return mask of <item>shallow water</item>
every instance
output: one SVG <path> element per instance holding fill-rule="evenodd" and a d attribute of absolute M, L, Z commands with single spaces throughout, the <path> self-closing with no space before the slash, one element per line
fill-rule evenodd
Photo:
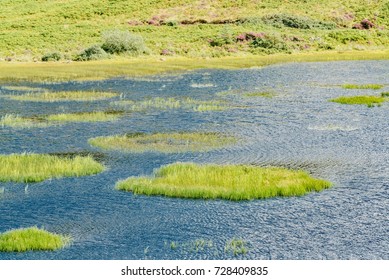
<path fill-rule="evenodd" d="M 220 112 L 192 112 L 178 109 L 172 110 L 132 113 L 115 122 L 68 124 L 56 127 L 23 129 L 0 127 L 0 154 L 26 152 L 47 153 L 86 152 L 104 152 L 98 156 L 109 169 L 95 176 L 54 180 L 31 184 L 0 183 L 0 220 L 0 232 L 15 228 L 37 225 L 50 231 L 73 235 L 73 246 L 54 252 L 0 253 L 0 259 L 277 259 L 389 259 L 389 144 L 388 115 L 389 103 L 384 103 L 382 107 L 350 106 L 333 103 L 327 100 L 343 95 L 378 94 L 382 91 L 389 91 L 389 61 L 357 61 L 353 62 L 308 63 L 277 65 L 264 68 L 232 71 L 204 70 L 177 76 L 161 76 L 135 80 L 122 79 L 94 82 L 72 82 L 57 84 L 39 84 L 35 86 L 56 90 L 110 90 L 120 93 L 123 99 L 139 100 L 152 97 L 190 97 L 204 100 L 224 98 L 240 107 Z M 160 166 L 177 161 L 191 161 L 201 163 L 238 163 L 262 165 L 278 165 L 307 170 L 314 176 L 332 181 L 335 185 L 330 189 L 300 197 L 280 198 L 242 202 L 210 201 L 140 196 L 114 190 L 115 181 L 132 176 L 147 175 Z M 164 154 L 155 152 L 140 154 L 103 151 L 89 146 L 87 140 L 92 137 L 133 132 L 168 132 L 173 131 L 219 131 L 239 137 L 238 144 L 207 153 Z M 0 88 L 0 116 L 11 113 L 27 116 L 39 114 L 86 111 L 110 108 L 110 101 L 38 103 L 12 101 L 1 96 L 8 94 L 22 94 Z M 254 97 L 246 98 L 236 95 L 220 96 L 216 93 L 228 90 L 241 89 L 245 92 L 271 90 L 277 93 L 273 98 Z M 235 237 L 248 241 L 249 253 L 237 256 L 225 251 L 225 243 Z M 385 84 L 385 88 L 380 91 L 343 89 L 339 86 L 346 83 Z M 193 243 L 199 239 L 212 241 L 212 245 L 200 250 L 195 250 Z M 171 249 L 171 241 L 178 245 Z"/>

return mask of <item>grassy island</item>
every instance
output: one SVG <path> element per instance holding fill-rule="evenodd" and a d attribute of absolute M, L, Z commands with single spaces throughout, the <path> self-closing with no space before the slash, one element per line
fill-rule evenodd
<path fill-rule="evenodd" d="M 303 171 L 294 171 L 283 168 L 273 167 L 264 168 L 260 167 L 240 165 L 199 165 L 192 163 L 177 163 L 168 165 L 162 167 L 156 171 L 153 177 L 131 177 L 125 180 L 118 182 L 116 186 L 117 190 L 130 191 L 136 194 L 155 195 L 160 195 L 174 197 L 189 198 L 239 200 L 246 200 L 259 199 L 280 196 L 300 196 L 312 191 L 320 191 L 330 187 L 331 183 L 324 180 L 313 178 Z"/>
<path fill-rule="evenodd" d="M 12 154 L 8 155 L 0 155 L 0 182 L 40 182 L 51 178 L 72 177 L 76 177 L 96 174 L 103 171 L 104 167 L 90 156 L 83 157 L 79 156 L 72 158 L 67 158 L 42 154 Z"/>
<path fill-rule="evenodd" d="M 34 227 L 25 228 L 7 231 L 7 232 L 0 234 L 0 252 L 22 252 L 29 251 L 52 250 L 57 250 L 69 245 L 71 239 L 69 236 L 65 236 L 48 232 L 48 231 Z"/>
<path fill-rule="evenodd" d="M 165 153 L 175 153 L 197 151 L 207 151 L 219 148 L 236 143 L 235 137 L 223 135 L 218 133 L 204 132 L 184 132 L 182 133 L 156 133 L 152 134 L 136 133 L 121 135 L 98 137 L 89 139 L 89 143 L 94 146 L 104 149 L 115 150 L 119 150 L 137 153 L 149 151 L 155 151 Z"/>
<path fill-rule="evenodd" d="M 21 95 L 11 95 L 5 96 L 10 99 L 19 101 L 42 102 L 47 102 L 70 101 L 93 101 L 109 99 L 118 95 L 118 94 L 110 92 L 83 91 L 62 91 L 60 92 L 41 92 L 35 93 L 37 92 L 28 93 Z"/>
<path fill-rule="evenodd" d="M 345 84 L 341 86 L 345 89 L 367 89 L 378 90 L 384 87 L 382 86 L 384 85 L 376 84 L 360 84 L 362 85 L 356 84 Z"/>
<path fill-rule="evenodd" d="M 365 105 L 369 107 L 379 106 L 384 102 L 388 100 L 388 99 L 383 96 L 343 96 L 329 100 L 332 102 L 349 105 Z"/>

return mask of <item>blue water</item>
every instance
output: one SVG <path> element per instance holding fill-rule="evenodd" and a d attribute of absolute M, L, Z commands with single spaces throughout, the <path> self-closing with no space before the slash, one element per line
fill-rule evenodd
<path fill-rule="evenodd" d="M 37 225 L 55 233 L 70 234 L 73 238 L 72 246 L 53 252 L 0 253 L 0 259 L 389 259 L 389 136 L 388 121 L 389 103 L 384 103 L 381 107 L 351 106 L 328 102 L 329 99 L 343 95 L 378 94 L 383 91 L 389 91 L 389 61 L 357 61 L 350 62 L 306 63 L 277 65 L 264 68 L 228 71 L 222 70 L 203 70 L 175 76 L 157 76 L 144 79 L 116 79 L 94 82 L 71 82 L 56 84 L 34 84 L 52 90 L 110 90 L 122 94 L 111 102 L 121 99 L 138 100 L 153 97 L 189 97 L 202 100 L 223 99 L 237 105 L 230 110 L 215 112 L 194 112 L 178 109 L 166 111 L 160 110 L 129 114 L 115 122 L 79 124 L 70 124 L 45 128 L 19 129 L 0 126 L 0 154 L 25 152 L 48 153 L 89 151 L 103 153 L 102 161 L 107 167 L 107 171 L 94 176 L 51 180 L 29 185 L 14 183 L 0 183 L 5 192 L 0 195 L 0 231 Z M 280 198 L 242 202 L 212 201 L 150 197 L 117 191 L 113 188 L 117 181 L 131 176 L 150 175 L 154 169 L 176 161 L 191 161 L 201 163 L 240 163 L 260 165 L 277 165 L 306 170 L 314 176 L 332 181 L 334 186 L 330 189 L 300 197 Z M 173 131 L 215 131 L 235 135 L 239 140 L 236 145 L 209 152 L 176 154 L 163 154 L 155 152 L 137 154 L 103 151 L 88 145 L 87 140 L 92 137 L 133 132 L 169 132 Z M 112 107 L 110 101 L 37 103 L 12 101 L 2 96 L 21 93 L 0 88 L 0 116 L 11 113 L 27 116 L 38 114 L 100 110 Z M 270 90 L 277 94 L 272 98 L 255 97 L 247 98 L 237 95 L 219 96 L 218 92 L 237 89 L 243 92 Z M 249 251 L 246 255 L 235 255 L 225 250 L 225 244 L 234 237 L 246 240 Z M 339 86 L 346 83 L 368 84 L 373 83 L 386 85 L 382 90 L 346 90 Z M 196 251 L 193 244 L 198 238 L 213 244 Z M 171 242 L 177 245 L 171 249 Z"/>

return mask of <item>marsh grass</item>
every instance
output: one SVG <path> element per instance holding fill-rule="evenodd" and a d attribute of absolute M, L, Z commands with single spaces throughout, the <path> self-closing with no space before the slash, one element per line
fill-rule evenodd
<path fill-rule="evenodd" d="M 49 92 L 29 93 L 22 95 L 6 95 L 10 99 L 19 101 L 42 102 L 47 102 L 70 101 L 93 101 L 109 99 L 118 96 L 118 94 L 110 92 L 83 91 L 62 91 L 58 92 Z"/>
<path fill-rule="evenodd" d="M 382 92 L 381 95 L 381 97 L 389 97 L 389 92 Z"/>
<path fill-rule="evenodd" d="M 46 89 L 42 88 L 33 87 L 25 86 L 2 86 L 1 88 L 3 89 L 15 91 L 20 91 L 37 92 L 46 91 Z"/>
<path fill-rule="evenodd" d="M 233 239 L 226 242 L 225 248 L 225 252 L 229 252 L 233 253 L 234 256 L 247 254 L 249 251 L 249 249 L 248 242 L 244 241 L 243 239 L 237 238 L 233 238 Z"/>
<path fill-rule="evenodd" d="M 384 85 L 376 84 L 365 84 L 361 85 L 355 84 L 345 84 L 341 86 L 343 87 L 341 88 L 348 89 L 369 89 L 378 90 L 384 87 L 382 86 Z"/>
<path fill-rule="evenodd" d="M 275 95 L 275 93 L 271 92 L 251 92 L 243 94 L 244 97 L 256 97 L 273 98 Z"/>
<path fill-rule="evenodd" d="M 16 128 L 35 128 L 39 127 L 41 128 L 46 127 L 52 125 L 58 125 L 70 122 L 101 122 L 114 121 L 123 115 L 124 111 L 109 111 L 105 112 L 86 112 L 62 114 L 45 115 L 41 116 L 23 117 L 17 115 L 9 114 L 4 116 L 0 118 L 0 126 L 6 126 Z"/>
<path fill-rule="evenodd" d="M 121 135 L 97 137 L 87 140 L 92 145 L 103 149 L 114 150 L 119 150 L 136 153 L 140 153 L 150 151 L 165 153 L 178 153 L 200 151 L 207 151 L 219 148 L 236 143 L 238 141 L 233 137 L 217 133 L 205 132 L 184 132 L 180 133 L 157 133 L 151 134 L 137 133 Z"/>
<path fill-rule="evenodd" d="M 79 156 L 72 158 L 65 158 L 56 156 L 41 154 L 29 154 L 26 153 L 20 154 L 0 155 L 0 182 L 40 182 L 52 178 L 71 177 L 75 177 L 91 175 L 99 173 L 104 170 L 104 166 L 97 162 L 90 156 L 83 157 Z"/>
<path fill-rule="evenodd" d="M 222 199 L 239 201 L 266 198 L 280 196 L 300 196 L 312 191 L 320 191 L 331 186 L 331 182 L 313 178 L 303 171 L 296 171 L 275 167 L 261 167 L 241 165 L 199 165 L 192 163 L 176 163 L 160 167 L 162 168 L 156 170 L 153 177 L 131 177 L 116 184 L 117 190 L 131 191 L 136 194 L 157 195 L 185 198 Z"/>
<path fill-rule="evenodd" d="M 0 252 L 23 252 L 28 251 L 53 250 L 57 250 L 69 245 L 71 241 L 70 236 L 67 236 L 51 233 L 45 230 L 35 227 L 25 228 L 7 231 L 7 232 L 0 234 Z"/>
<path fill-rule="evenodd" d="M 380 96 L 342 96 L 340 97 L 329 100 L 332 102 L 334 102 L 342 104 L 351 105 L 365 105 L 369 107 L 380 106 L 383 102 L 387 101 L 387 98 Z"/>
<path fill-rule="evenodd" d="M 138 101 L 126 100 L 111 102 L 111 105 L 120 107 L 125 108 L 130 111 L 139 112 L 150 110 L 160 110 L 181 109 L 199 112 L 210 111 L 218 111 L 227 109 L 232 107 L 224 101 L 218 100 L 197 100 L 190 98 L 181 99 L 171 98 L 173 97 L 167 98 L 156 97 L 150 99 Z"/>

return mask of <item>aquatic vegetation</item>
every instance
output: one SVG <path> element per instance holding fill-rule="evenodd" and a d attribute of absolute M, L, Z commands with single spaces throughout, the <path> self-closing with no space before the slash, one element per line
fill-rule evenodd
<path fill-rule="evenodd" d="M 50 125 L 45 118 L 35 117 L 21 117 L 17 115 L 9 114 L 0 118 L 0 126 L 7 126 L 17 128 L 23 128 L 42 127 L 46 127 Z"/>
<path fill-rule="evenodd" d="M 155 195 L 161 195 L 173 197 L 188 198 L 216 199 L 239 200 L 247 200 L 273 197 L 278 196 L 299 196 L 311 191 L 319 191 L 330 187 L 332 183 L 320 179 L 316 179 L 312 177 L 304 171 L 296 171 L 283 168 L 273 167 L 261 167 L 241 165 L 199 165 L 192 163 L 176 163 L 160 167 L 162 168 L 156 170 L 153 177 L 131 177 L 116 184 L 117 190 L 131 191 L 136 194 Z"/>
<path fill-rule="evenodd" d="M 11 95 L 5 96 L 13 100 L 23 101 L 40 102 L 46 102 L 69 101 L 92 101 L 109 99 L 119 95 L 116 93 L 108 92 L 86 91 L 63 91 L 59 92 L 49 92 L 29 93 L 22 95 Z"/>
<path fill-rule="evenodd" d="M 369 107 L 374 107 L 375 105 L 380 106 L 383 102 L 387 101 L 387 99 L 381 96 L 342 96 L 340 97 L 329 100 L 332 102 L 334 102 L 342 104 L 353 105 L 366 105 Z"/>
<path fill-rule="evenodd" d="M 69 245 L 71 241 L 70 236 L 67 236 L 51 233 L 45 230 L 34 227 L 26 228 L 12 230 L 8 231 L 0 234 L 0 252 L 22 252 L 29 251 L 52 250 L 57 250 Z"/>
<path fill-rule="evenodd" d="M 0 118 L 0 126 L 7 126 L 15 128 L 27 128 L 46 127 L 52 125 L 57 125 L 69 122 L 99 122 L 114 121 L 118 119 L 123 113 L 123 111 L 108 111 L 106 112 L 90 112 L 68 113 L 38 116 L 26 117 L 22 117 L 17 115 L 9 114 L 4 116 Z"/>
<path fill-rule="evenodd" d="M 34 87 L 24 86 L 2 86 L 1 88 L 3 89 L 15 91 L 27 91 L 31 92 L 38 91 L 44 91 L 47 89 Z"/>
<path fill-rule="evenodd" d="M 98 137 L 87 140 L 92 145 L 104 149 L 115 150 L 119 150 L 137 153 L 149 151 L 155 151 L 165 153 L 176 153 L 200 151 L 207 151 L 220 148 L 229 145 L 236 143 L 237 140 L 233 137 L 217 133 L 205 132 L 184 132 L 180 133 L 156 133 L 152 134 L 138 133 L 119 135 Z"/>
<path fill-rule="evenodd" d="M 341 86 L 345 89 L 370 89 L 377 90 L 383 88 L 383 85 L 377 84 L 366 84 L 362 85 L 354 84 L 345 84 Z"/>
<path fill-rule="evenodd" d="M 243 94 L 244 97 L 260 97 L 271 98 L 275 96 L 275 93 L 271 92 L 270 92 L 264 91 L 266 92 L 251 92 Z"/>
<path fill-rule="evenodd" d="M 226 242 L 225 248 L 225 252 L 229 252 L 233 253 L 234 256 L 247 254 L 249 250 L 248 246 L 248 242 L 245 241 L 245 240 L 238 238 L 234 238 Z"/>
<path fill-rule="evenodd" d="M 20 154 L 0 155 L 0 182 L 40 182 L 51 178 L 72 177 L 76 177 L 96 174 L 101 172 L 104 170 L 104 166 L 97 162 L 90 156 L 83 157 L 79 156 L 72 158 L 67 158 L 42 154 L 30 154 L 24 153 Z"/>
<path fill-rule="evenodd" d="M 149 110 L 153 109 L 162 110 L 176 109 L 181 108 L 187 110 L 191 110 L 199 112 L 208 111 L 217 111 L 224 110 L 230 107 L 225 101 L 215 100 L 210 100 L 206 101 L 202 100 L 197 100 L 190 98 L 181 99 L 171 98 L 173 97 L 167 98 L 156 97 L 150 99 L 138 101 L 126 100 L 111 102 L 111 105 L 125 108 L 128 110 L 137 112 Z"/>
<path fill-rule="evenodd" d="M 383 97 L 389 97 L 389 92 L 382 92 L 381 95 Z"/>
<path fill-rule="evenodd" d="M 118 119 L 123 113 L 122 111 L 112 111 L 108 112 L 88 112 L 61 114 L 49 115 L 46 117 L 47 121 L 52 122 L 99 122 L 114 121 Z"/>

